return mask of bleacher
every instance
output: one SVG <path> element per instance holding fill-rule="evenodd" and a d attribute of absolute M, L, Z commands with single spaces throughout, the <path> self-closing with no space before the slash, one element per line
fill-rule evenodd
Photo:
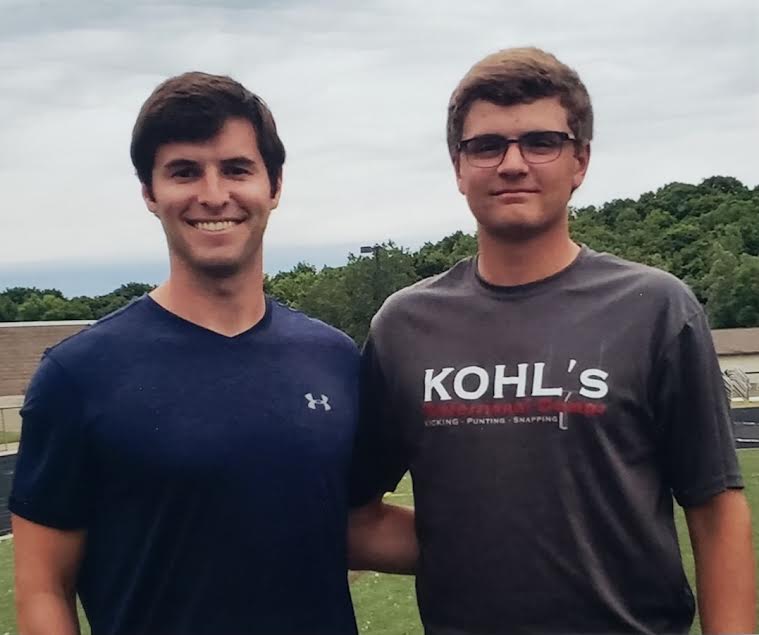
<path fill-rule="evenodd" d="M 739 408 L 732 411 L 733 416 L 734 432 L 735 440 L 737 448 L 759 448 L 759 407 L 754 408 Z"/>

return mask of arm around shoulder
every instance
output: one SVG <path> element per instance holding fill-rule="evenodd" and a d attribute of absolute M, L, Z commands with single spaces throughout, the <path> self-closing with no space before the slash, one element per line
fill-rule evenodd
<path fill-rule="evenodd" d="M 350 511 L 348 529 L 348 552 L 349 568 L 355 570 L 372 570 L 390 573 L 414 574 L 418 557 L 418 546 L 415 528 L 414 509 L 405 507 L 385 504 L 380 497 Z"/>

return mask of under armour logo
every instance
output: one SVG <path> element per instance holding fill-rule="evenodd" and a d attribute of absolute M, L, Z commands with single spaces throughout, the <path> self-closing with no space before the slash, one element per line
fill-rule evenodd
<path fill-rule="evenodd" d="M 304 394 L 304 396 L 308 403 L 308 409 L 316 410 L 317 404 L 323 407 L 325 411 L 329 411 L 332 409 L 327 396 L 322 394 L 320 399 L 315 399 L 311 393 Z"/>

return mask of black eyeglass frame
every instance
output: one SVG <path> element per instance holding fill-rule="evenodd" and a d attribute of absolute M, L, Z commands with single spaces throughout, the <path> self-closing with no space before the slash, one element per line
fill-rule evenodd
<path fill-rule="evenodd" d="M 546 164 L 557 160 L 561 155 L 565 144 L 570 141 L 579 146 L 580 140 L 569 133 L 563 131 L 543 130 L 527 131 L 516 138 L 509 138 L 496 134 L 484 134 L 462 140 L 456 146 L 458 152 L 464 155 L 468 163 L 474 167 L 491 168 L 501 164 L 510 146 L 516 143 L 524 161 L 529 164 L 534 165 Z M 536 135 L 544 135 L 547 134 L 554 135 L 558 142 L 555 148 L 555 155 L 549 154 L 537 160 L 531 155 L 529 159 L 525 154 L 524 144 L 531 139 L 535 139 Z M 499 154 L 482 160 L 474 159 L 467 151 L 468 146 L 473 142 L 484 138 L 492 138 L 497 139 L 504 144 Z"/>

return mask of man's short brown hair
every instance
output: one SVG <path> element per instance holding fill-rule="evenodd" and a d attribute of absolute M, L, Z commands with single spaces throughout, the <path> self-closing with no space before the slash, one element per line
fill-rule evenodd
<path fill-rule="evenodd" d="M 285 158 L 285 149 L 278 135 L 273 115 L 262 99 L 231 78 L 199 72 L 189 72 L 168 79 L 157 87 L 142 106 L 133 129 L 130 154 L 139 179 L 149 189 L 152 185 L 152 173 L 156 152 L 161 145 L 172 142 L 203 142 L 216 136 L 229 118 L 243 118 L 249 121 L 255 130 L 259 150 L 263 158 L 271 186 L 272 195 L 277 191 Z"/>
<path fill-rule="evenodd" d="M 536 48 L 527 47 L 506 49 L 491 54 L 475 64 L 458 84 L 449 101 L 447 125 L 447 141 L 451 159 L 455 162 L 458 156 L 458 145 L 462 138 L 464 123 L 473 102 L 482 100 L 505 106 L 528 103 L 544 98 L 557 97 L 567 112 L 568 123 L 572 132 L 580 143 L 588 143 L 593 137 L 593 114 L 590 98 L 586 88 L 575 71 L 561 62 L 551 54 Z"/>

